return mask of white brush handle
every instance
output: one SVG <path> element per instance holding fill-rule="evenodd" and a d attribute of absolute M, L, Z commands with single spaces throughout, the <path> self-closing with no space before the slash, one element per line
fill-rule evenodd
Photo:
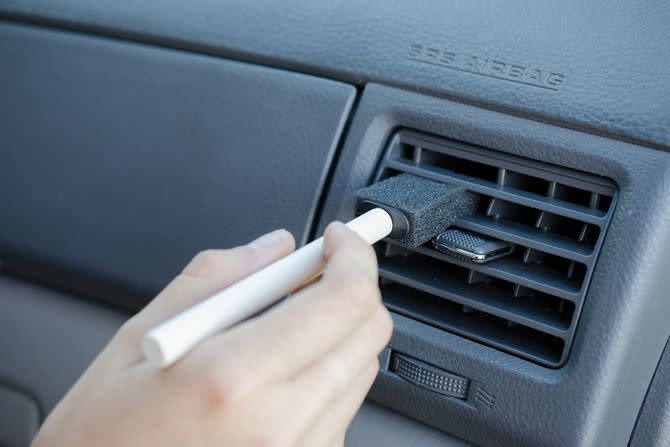
<path fill-rule="evenodd" d="M 145 334 L 142 348 L 147 361 L 156 366 L 165 367 L 173 363 L 206 338 L 251 316 L 272 304 L 315 277 L 322 273 L 324 267 L 323 248 L 323 238 L 319 238 L 298 250 L 212 296 L 152 329 Z M 376 207 L 346 224 L 348 228 L 355 232 L 371 245 L 391 233 L 392 221 L 388 212 Z"/>

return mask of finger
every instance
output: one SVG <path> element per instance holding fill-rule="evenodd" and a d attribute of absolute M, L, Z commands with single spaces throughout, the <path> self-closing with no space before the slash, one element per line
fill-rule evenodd
<path fill-rule="evenodd" d="M 285 230 L 281 229 L 262 236 L 246 245 L 226 250 L 207 250 L 199 253 L 193 259 L 175 279 L 141 312 L 137 316 L 138 324 L 142 330 L 146 330 L 188 308 L 210 295 L 243 278 L 293 251 L 295 244 L 294 240 L 290 233 Z"/>
<path fill-rule="evenodd" d="M 344 446 L 344 434 L 363 402 L 378 373 L 379 362 L 375 359 L 365 369 L 352 383 L 343 394 L 339 396 L 320 414 L 314 420 L 298 445 L 302 447 L 334 445 Z"/>
<path fill-rule="evenodd" d="M 251 418 L 256 422 L 250 426 L 244 423 L 238 424 L 236 430 L 232 435 L 244 439 L 246 444 L 255 445 L 308 446 L 320 446 L 332 444 L 336 436 L 319 424 L 319 418 L 330 417 L 325 424 L 333 422 L 338 427 L 347 427 L 342 420 L 348 413 L 355 412 L 364 398 L 370 386 L 378 369 L 379 362 L 376 357 L 366 361 L 359 375 L 352 378 L 341 397 L 333 400 L 332 405 L 340 410 L 336 413 L 324 408 L 315 408 L 308 399 L 297 403 L 292 394 L 285 388 L 270 388 L 263 396 L 263 403 L 260 407 L 254 406 L 251 414 L 238 412 L 230 416 L 240 416 L 242 422 Z M 316 434 L 312 433 L 314 425 L 319 425 L 319 432 L 327 431 L 328 435 L 322 433 L 319 438 L 326 439 L 330 442 L 308 443 L 300 442 L 308 433 L 310 438 L 317 438 Z M 228 402 L 229 408 L 236 408 L 239 404 Z M 230 437 L 224 433 L 220 438 L 230 441 Z M 343 406 L 353 406 L 349 411 L 344 411 Z M 242 442 L 232 442 L 231 445 L 238 445 Z M 217 427 L 212 428 L 216 431 Z"/>
<path fill-rule="evenodd" d="M 340 343 L 377 310 L 382 308 L 379 290 L 376 279 L 376 259 L 370 247 L 358 236 L 341 224 L 328 227 L 325 236 L 325 242 L 328 247 L 326 274 L 321 280 L 262 315 L 237 326 L 226 333 L 211 338 L 194 349 L 180 364 L 174 365 L 174 369 L 202 370 L 215 371 L 214 375 L 222 378 L 233 377 L 234 381 L 243 380 L 247 386 L 237 385 L 241 394 L 246 389 L 253 389 L 271 380 L 280 381 L 292 376 Z M 233 352 L 234 356 L 221 354 Z"/>
<path fill-rule="evenodd" d="M 337 435 L 335 440 L 331 445 L 331 447 L 344 447 L 345 445 L 345 432 L 340 433 L 342 434 Z"/>
<path fill-rule="evenodd" d="M 126 323 L 119 333 L 129 353 L 129 359 L 133 362 L 142 358 L 139 348 L 142 337 L 146 331 L 210 296 L 216 292 L 254 272 L 293 251 L 295 244 L 294 239 L 288 231 L 282 229 L 267 234 L 246 245 L 226 250 L 207 250 L 196 255 L 180 274 L 153 300 L 145 308 Z"/>
<path fill-rule="evenodd" d="M 280 419 L 286 426 L 281 435 L 287 437 L 287 445 L 294 445 L 293 440 L 300 439 L 315 421 L 337 397 L 348 393 L 357 378 L 373 364 L 378 366 L 378 354 L 386 344 L 390 336 L 391 328 L 390 316 L 386 310 L 382 308 L 369 322 L 349 336 L 345 342 L 317 362 L 295 376 L 285 383 L 270 387 L 265 400 L 269 409 L 278 409 L 283 405 L 291 407 L 291 414 Z M 244 388 L 249 385 L 243 378 L 252 375 L 248 371 L 246 376 L 237 376 L 243 380 L 222 382 L 227 384 L 224 389 L 217 390 L 221 400 L 227 401 L 230 405 L 247 400 Z M 256 388 L 255 393 L 263 388 Z M 277 410 L 281 415 L 282 409 Z"/>
<path fill-rule="evenodd" d="M 210 363 L 209 369 L 191 363 L 187 357 L 167 370 L 162 371 L 162 380 L 166 380 L 179 393 L 175 395 L 176 402 L 189 402 L 194 408 L 203 407 L 208 411 L 213 410 L 214 420 L 230 415 L 229 411 L 241 408 L 261 395 L 263 403 L 260 408 L 253 405 L 254 430 L 261 438 L 256 441 L 262 446 L 264 434 L 272 434 L 277 445 L 294 445 L 314 422 L 315 417 L 324 412 L 324 408 L 338 396 L 347 392 L 353 382 L 370 363 L 378 364 L 377 355 L 387 343 L 393 327 L 388 310 L 380 307 L 380 311 L 326 356 L 285 382 L 273 385 L 261 384 L 248 378 L 261 373 L 266 366 L 262 361 L 234 374 L 219 368 L 217 363 Z M 244 347 L 236 349 L 224 350 L 216 353 L 216 358 L 222 358 L 232 363 Z M 148 373 L 153 372 L 145 363 Z M 202 413 L 202 408 L 195 413 Z"/>
<path fill-rule="evenodd" d="M 376 358 L 389 341 L 392 331 L 392 320 L 388 311 L 384 308 L 380 308 L 371 319 L 352 334 L 342 343 L 333 350 L 291 378 L 285 385 L 298 402 L 303 398 L 311 401 L 316 405 L 324 406 L 336 396 L 346 391 L 347 387 L 353 378 L 359 375 L 368 364 L 370 358 Z"/>

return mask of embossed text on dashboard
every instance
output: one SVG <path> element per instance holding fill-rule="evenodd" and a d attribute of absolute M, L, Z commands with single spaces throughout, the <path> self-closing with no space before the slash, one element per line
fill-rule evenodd
<path fill-rule="evenodd" d="M 447 68 L 478 75 L 527 85 L 555 91 L 559 90 L 565 79 L 564 75 L 560 73 L 527 66 L 522 64 L 510 63 L 501 59 L 486 58 L 480 56 L 453 51 L 434 46 L 429 46 L 421 44 L 412 44 L 406 55 L 407 59 L 418 62 Z"/>

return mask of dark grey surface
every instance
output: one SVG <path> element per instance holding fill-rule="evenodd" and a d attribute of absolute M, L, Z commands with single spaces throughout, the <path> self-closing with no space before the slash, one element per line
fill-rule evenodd
<path fill-rule="evenodd" d="M 555 124 L 667 149 L 670 144 L 670 97 L 667 93 L 670 5 L 660 0 L 633 5 L 624 0 L 533 5 L 520 1 L 396 3 L 358 2 L 315 3 L 302 0 L 283 2 L 206 1 L 182 2 L 88 2 L 80 0 L 5 0 L 0 6 L 0 15 L 215 54 L 319 74 L 362 85 L 371 80 L 472 103 Z M 350 193 L 369 181 L 379 151 L 394 126 L 401 125 L 611 176 L 620 183 L 622 198 L 587 300 L 572 356 L 566 367 L 554 373 L 452 335 L 398 317 L 393 344 L 447 369 L 467 374 L 497 397 L 495 412 L 473 406 L 463 407 L 424 392 L 414 390 L 390 377 L 377 383 L 375 397 L 438 426 L 449 427 L 495 445 L 623 445 L 628 438 L 638 407 L 668 334 L 667 281 L 663 278 L 668 262 L 668 204 L 662 202 L 670 193 L 666 158 L 638 147 L 424 97 L 382 89 L 366 95 L 343 156 L 323 221 L 348 214 Z M 562 73 L 565 79 L 556 91 L 437 66 L 450 58 L 449 50 L 460 59 L 470 55 Z M 62 58 L 75 71 L 91 68 L 77 66 L 79 55 Z M 14 53 L 7 66 L 12 74 L 21 55 Z M 52 69 L 51 65 L 35 63 L 36 70 Z M 95 89 L 89 88 L 96 109 Z M 149 286 L 140 275 L 140 288 Z M 155 53 L 146 47 L 137 51 Z M 6 48 L 3 34 L 0 48 Z"/>
<path fill-rule="evenodd" d="M 553 3 L 530 3 L 524 0 L 463 2 L 456 0 L 391 2 L 348 0 L 318 3 L 310 0 L 258 1 L 169 0 L 158 3 L 152 0 L 122 1 L 59 0 L 4 0 L 0 8 L 8 16 L 201 51 L 319 74 L 363 85 L 367 80 L 424 91 L 558 124 L 661 146 L 670 146 L 670 95 L 667 88 L 670 69 L 670 3 L 664 0 L 632 2 L 627 0 L 565 1 Z M 532 80 L 539 75 L 534 70 L 540 70 L 543 83 Z"/>
<path fill-rule="evenodd" d="M 28 445 L 36 433 L 40 423 L 40 418 L 39 409 L 36 403 L 29 395 L 12 388 L 7 385 L 2 383 L 2 378 L 0 378 L 0 447 L 24 447 Z"/>
<path fill-rule="evenodd" d="M 670 263 L 670 201 L 670 154 L 461 104 L 372 84 L 364 90 L 337 167 L 320 223 L 321 227 L 334 218 L 345 220 L 352 216 L 354 204 L 353 193 L 369 182 L 393 129 L 405 127 L 612 178 L 618 184 L 620 196 L 585 301 L 570 357 L 564 367 L 553 371 L 404 317 L 396 316 L 391 348 L 472 380 L 471 397 L 481 388 L 496 399 L 491 411 L 474 401 L 463 402 L 414 387 L 389 373 L 382 373 L 372 390 L 371 399 L 477 444 L 501 446 L 599 446 L 624 445 L 629 438 L 646 391 L 669 334 L 670 301 L 667 297 L 667 267 Z"/>
<path fill-rule="evenodd" d="M 405 217 L 408 223 L 408 230 L 401 234 L 392 233 L 390 236 L 398 243 L 404 246 L 413 248 L 423 244 L 437 235 L 461 217 L 473 213 L 477 206 L 476 197 L 461 187 L 441 183 L 409 174 L 404 174 L 382 181 L 356 192 L 356 200 L 361 201 L 371 201 L 401 212 Z"/>
<path fill-rule="evenodd" d="M 98 352 L 126 319 L 125 315 L 67 295 L 0 275 L 0 374 L 0 446 L 7 439 L 16 440 L 25 435 L 14 426 L 6 426 L 3 411 L 8 408 L 15 409 L 17 404 L 15 398 L 4 393 L 1 385 L 10 383 L 13 389 L 21 389 L 37 400 L 32 409 L 21 403 L 21 415 L 32 418 L 49 412 L 93 359 Z M 397 447 L 466 446 L 464 442 L 386 409 L 365 403 L 362 410 L 356 417 L 347 436 L 347 447 L 367 447 L 377 442 L 386 447 Z M 13 443 L 11 447 L 27 447 L 28 443 Z"/>
<path fill-rule="evenodd" d="M 565 272 L 546 266 L 541 271 L 531 264 L 515 261 L 513 256 L 497 262 L 476 264 L 436 252 L 429 248 L 414 245 L 411 253 L 418 256 L 410 265 L 403 256 L 386 256 L 383 248 L 379 252 L 379 272 L 381 277 L 393 283 L 438 296 L 444 301 L 468 306 L 477 312 L 464 319 L 462 313 L 445 312 L 430 306 L 421 310 L 416 297 L 392 296 L 403 295 L 388 290 L 386 304 L 394 311 L 483 342 L 550 367 L 562 367 L 567 360 L 584 298 L 617 200 L 616 185 L 607 178 L 531 160 L 447 139 L 401 130 L 393 135 L 377 170 L 375 182 L 394 172 L 405 172 L 424 180 L 428 178 L 443 185 L 456 186 L 482 204 L 452 223 L 459 228 L 465 218 L 483 217 L 489 198 L 501 201 L 496 212 L 504 216 L 509 203 L 523 205 L 532 218 L 538 218 L 539 212 L 570 217 L 574 221 L 599 227 L 598 234 L 588 257 L 577 257 L 585 273 L 579 278 L 568 279 Z M 484 292 L 461 287 L 461 278 L 441 271 L 449 266 L 482 275 L 487 275 L 558 298 L 573 302 L 577 310 L 564 328 L 545 323 L 553 313 L 545 308 L 539 312 L 525 313 L 523 304 L 504 287 L 494 286 L 488 291 L 496 294 L 495 300 L 486 300 Z M 549 180 L 581 190 L 590 195 L 597 192 L 613 200 L 606 210 L 594 210 L 574 203 L 520 190 L 504 182 L 500 169 L 506 169 L 538 179 Z M 404 159 L 400 151 L 409 145 L 422 148 L 422 152 L 443 153 L 455 158 L 478 163 L 479 173 L 468 175 L 452 171 L 449 165 L 441 168 L 427 156 L 412 154 L 412 161 Z M 500 325 L 492 327 L 476 317 L 483 314 L 496 317 Z M 533 332 L 513 332 L 506 324 L 511 321 L 516 324 L 514 331 L 529 327 Z M 493 180 L 486 178 L 485 166 L 494 167 Z M 547 237 L 558 236 L 554 227 L 541 234 Z M 540 243 L 531 247 L 539 253 L 548 253 Z M 567 264 L 572 260 L 561 252 L 557 257 Z M 528 249 L 532 246 L 523 241 L 515 249 Z M 570 249 L 578 240 L 572 239 L 570 244 L 563 244 L 561 248 Z M 494 222 L 485 220 L 482 227 L 492 227 Z M 498 235 L 502 240 L 509 240 L 504 232 Z M 445 206 L 459 209 L 452 201 Z M 397 176 L 378 184 L 383 185 Z M 561 339 L 560 345 L 552 337 Z M 537 241 L 537 235 L 528 238 Z"/>
<path fill-rule="evenodd" d="M 25 269 L 24 264 L 45 263 L 71 272 L 71 284 L 93 278 L 151 294 L 164 285 L 198 250 L 243 244 L 264 232 L 285 226 L 300 242 L 306 238 L 338 139 L 356 92 L 350 85 L 303 75 L 141 45 L 0 23 L 0 59 L 7 62 L 0 71 L 0 83 L 4 87 L 0 108 L 0 207 L 3 217 L 0 226 L 0 255 L 9 269 Z"/>
<path fill-rule="evenodd" d="M 372 447 L 376 446 L 389 447 L 469 447 L 473 445 L 445 433 L 436 431 L 425 425 L 407 418 L 397 413 L 372 403 L 365 403 L 350 426 L 345 441 L 345 447 Z"/>
<path fill-rule="evenodd" d="M 6 382 L 17 389 L 26 391 L 36 398 L 42 416 L 49 413 L 128 316 L 120 312 L 104 308 L 82 300 L 75 299 L 68 295 L 0 275 L 0 364 L 0 383 Z"/>
<path fill-rule="evenodd" d="M 646 399 L 644 405 L 641 410 L 629 446 L 632 447 L 666 447 L 670 445 L 670 344 L 667 344 L 664 353 L 658 366 L 651 384 L 648 390 Z"/>

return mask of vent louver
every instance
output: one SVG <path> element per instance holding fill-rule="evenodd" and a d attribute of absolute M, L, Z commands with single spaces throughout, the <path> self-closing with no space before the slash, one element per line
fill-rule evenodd
<path fill-rule="evenodd" d="M 401 130 L 394 135 L 376 176 L 377 181 L 405 172 L 443 182 L 462 186 L 480 195 L 480 208 L 477 213 L 460 219 L 455 226 L 472 232 L 512 243 L 514 247 L 512 254 L 485 264 L 475 264 L 435 251 L 429 243 L 410 251 L 387 240 L 378 247 L 380 282 L 385 303 L 393 311 L 494 347 L 549 367 L 559 367 L 566 361 L 586 292 L 616 199 L 616 184 L 604 178 L 453 141 Z"/>

